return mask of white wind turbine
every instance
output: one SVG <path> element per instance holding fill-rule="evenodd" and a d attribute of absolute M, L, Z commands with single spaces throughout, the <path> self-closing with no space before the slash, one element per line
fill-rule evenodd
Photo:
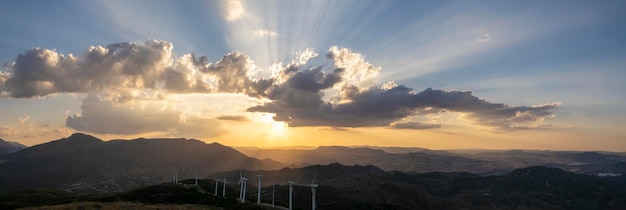
<path fill-rule="evenodd" d="M 248 179 L 242 175 L 240 170 L 240 178 L 239 182 L 240 186 L 240 200 L 243 204 L 245 202 L 245 198 L 246 188 L 247 181 Z"/>
<path fill-rule="evenodd" d="M 215 191 L 214 196 L 217 196 L 218 190 L 218 178 L 216 178 L 215 181 Z"/>
<path fill-rule="evenodd" d="M 312 210 L 315 210 L 316 208 L 316 189 L 318 186 L 318 184 L 314 184 L 317 173 L 317 171 L 316 171 L 311 183 L 311 184 L 308 185 L 311 187 L 312 193 Z"/>
<path fill-rule="evenodd" d="M 261 179 L 263 175 L 261 173 L 260 175 L 261 165 L 262 161 L 259 165 L 259 170 L 257 175 L 258 183 L 257 201 L 257 204 L 260 204 L 261 192 Z"/>
<path fill-rule="evenodd" d="M 223 182 L 223 190 L 222 195 L 225 199 L 225 191 L 226 187 L 227 179 L 225 179 L 225 173 L 224 176 L 222 180 Z"/>
<path fill-rule="evenodd" d="M 292 186 L 294 183 L 294 181 L 291 181 L 291 177 L 290 177 L 288 182 L 289 188 L 289 210 L 292 210 L 292 199 L 293 201 L 292 197 L 294 193 L 295 195 L 294 189 L 293 191 L 293 186 Z"/>

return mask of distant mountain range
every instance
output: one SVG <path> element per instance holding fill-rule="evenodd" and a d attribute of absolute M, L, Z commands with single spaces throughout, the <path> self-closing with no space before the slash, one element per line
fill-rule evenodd
<path fill-rule="evenodd" d="M 489 150 L 472 150 L 472 152 L 456 151 L 431 150 L 420 148 L 368 147 L 321 146 L 315 149 L 283 149 L 235 148 L 247 156 L 264 159 L 270 159 L 300 167 L 318 164 L 340 163 L 346 165 L 373 165 L 387 171 L 393 170 L 410 173 L 439 172 L 468 172 L 483 175 L 501 175 L 506 174 L 517 168 L 536 166 L 543 166 L 554 167 L 573 172 L 585 174 L 626 174 L 626 157 L 623 153 L 554 151 L 516 150 L 497 151 Z"/>
<path fill-rule="evenodd" d="M 103 141 L 93 136 L 77 133 L 69 137 L 26 148 L 0 156 L 0 192 L 11 192 L 39 188 L 47 188 L 60 189 L 79 194 L 99 194 L 124 192 L 132 189 L 171 181 L 174 173 L 178 174 L 179 180 L 194 178 L 197 171 L 199 178 L 217 178 L 238 179 L 239 171 L 254 177 L 252 172 L 261 169 L 268 173 L 265 178 L 283 182 L 287 181 L 286 173 L 299 183 L 304 183 L 312 178 L 314 171 L 298 170 L 294 169 L 318 165 L 328 165 L 332 168 L 337 163 L 346 166 L 362 165 L 372 174 L 400 173 L 409 175 L 433 172 L 444 173 L 466 172 L 482 176 L 504 176 L 519 168 L 542 166 L 561 169 L 566 171 L 597 176 L 619 176 L 626 173 L 626 157 L 623 153 L 540 151 L 524 150 L 490 151 L 486 150 L 454 151 L 428 150 L 423 148 L 322 146 L 314 149 L 284 149 L 232 148 L 216 143 L 207 144 L 198 140 L 180 138 L 176 139 L 143 139 Z M 321 184 L 338 185 L 349 183 L 348 181 L 327 181 L 324 174 L 320 172 L 318 180 Z M 344 176 L 336 172 L 331 178 Z M 304 171 L 308 174 L 299 174 Z"/>

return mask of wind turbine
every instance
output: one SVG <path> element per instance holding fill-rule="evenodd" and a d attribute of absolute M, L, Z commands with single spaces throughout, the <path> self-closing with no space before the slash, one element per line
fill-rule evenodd
<path fill-rule="evenodd" d="M 215 191 L 214 196 L 217 196 L 218 186 L 218 178 L 216 178 L 215 181 Z"/>
<path fill-rule="evenodd" d="M 311 184 L 308 185 L 311 187 L 312 193 L 312 210 L 315 210 L 316 208 L 316 200 L 315 202 L 316 194 L 316 189 L 318 186 L 318 184 L 314 184 L 317 173 L 317 171 L 316 171 L 312 180 Z"/>
<path fill-rule="evenodd" d="M 272 208 L 273 208 L 275 207 L 274 203 L 275 197 L 275 193 L 274 195 L 275 191 L 275 178 L 272 182 Z"/>
<path fill-rule="evenodd" d="M 239 182 L 240 186 L 240 199 L 243 204 L 245 202 L 246 184 L 248 179 L 242 175 L 240 170 L 240 178 Z"/>
<path fill-rule="evenodd" d="M 261 165 L 262 161 L 259 165 L 259 171 L 258 171 L 259 173 L 257 174 L 258 184 L 257 202 L 257 204 L 260 204 L 261 192 L 261 177 L 264 175 L 260 174 Z"/>
<path fill-rule="evenodd" d="M 198 186 L 198 172 L 196 169 L 195 178 L 195 186 Z"/>
<path fill-rule="evenodd" d="M 292 197 L 295 192 L 294 191 L 292 186 L 294 183 L 295 182 L 290 180 L 292 179 L 290 177 L 288 182 L 289 188 L 289 210 L 292 210 Z"/>
<path fill-rule="evenodd" d="M 225 179 L 225 173 L 224 176 L 222 180 L 223 182 L 223 190 L 222 195 L 225 199 L 225 191 L 226 187 L 227 179 Z"/>

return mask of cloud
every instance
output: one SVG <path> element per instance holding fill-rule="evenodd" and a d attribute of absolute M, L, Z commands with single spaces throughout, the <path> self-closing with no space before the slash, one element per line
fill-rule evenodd
<path fill-rule="evenodd" d="M 132 43 L 118 43 L 109 45 L 105 47 L 100 46 L 90 47 L 83 55 L 81 59 L 71 54 L 65 55 L 58 53 L 54 50 L 38 48 L 34 48 L 18 55 L 15 61 L 8 66 L 11 73 L 4 83 L 4 90 L 15 98 L 43 96 L 54 93 L 73 92 L 93 92 L 111 89 L 134 88 L 154 88 L 158 81 L 162 79 L 163 73 L 170 65 L 172 61 L 172 44 L 164 41 L 150 40 L 143 44 Z"/>
<path fill-rule="evenodd" d="M 173 134 L 179 136 L 185 136 L 201 138 L 204 137 L 211 137 L 223 134 L 225 131 L 217 121 L 212 119 L 199 116 L 186 114 L 170 105 L 165 102 L 157 103 L 143 103 L 140 101 L 135 101 L 123 104 L 99 99 L 97 96 L 89 94 L 83 101 L 81 108 L 81 113 L 66 117 L 65 121 L 67 126 L 76 130 L 104 134 L 139 134 L 149 132 L 163 132 Z"/>
<path fill-rule="evenodd" d="M 274 79 L 251 79 L 251 72 L 254 68 L 254 63 L 248 56 L 238 52 L 233 52 L 223 56 L 221 60 L 213 64 L 205 65 L 205 68 L 200 69 L 203 72 L 212 75 L 216 84 L 216 87 L 219 92 L 232 93 L 243 93 L 252 96 L 264 96 L 267 88 L 272 85 Z"/>
<path fill-rule="evenodd" d="M 216 119 L 222 120 L 237 121 L 249 121 L 249 119 L 247 117 L 243 116 L 221 116 Z"/>
<path fill-rule="evenodd" d="M 485 33 L 481 34 L 480 34 L 478 38 L 474 39 L 478 42 L 487 42 L 491 39 L 490 38 L 489 34 Z"/>
<path fill-rule="evenodd" d="M 102 97 L 90 96 L 83 100 L 82 113 L 66 117 L 66 125 L 77 130 L 99 133 L 125 134 L 158 131 L 175 132 L 186 129 L 195 129 L 190 122 L 217 127 L 213 130 L 203 128 L 196 131 L 208 131 L 207 135 L 217 135 L 221 132 L 215 119 L 186 114 L 162 102 L 147 103 L 148 99 L 161 98 L 168 93 L 227 93 L 244 94 L 264 102 L 245 109 L 250 112 L 275 113 L 274 120 L 286 122 L 291 126 L 370 127 L 376 126 L 402 128 L 434 128 L 438 126 L 420 122 L 403 123 L 403 119 L 422 114 L 436 114 L 440 112 L 462 113 L 464 117 L 478 125 L 487 126 L 499 130 L 539 129 L 552 127 L 544 121 L 555 117 L 553 112 L 561 103 L 552 103 L 530 106 L 520 106 L 490 102 L 475 96 L 469 91 L 427 89 L 419 93 L 410 88 L 391 81 L 379 86 L 375 82 L 382 69 L 366 61 L 364 56 L 345 48 L 330 47 L 326 54 L 326 65 L 304 67 L 310 59 L 319 55 L 309 48 L 295 55 L 294 59 L 286 65 L 278 64 L 272 66 L 272 75 L 266 78 L 255 77 L 260 70 L 251 58 L 239 52 L 226 53 L 218 62 L 210 63 L 207 57 L 188 54 L 178 57 L 172 54 L 173 45 L 165 41 L 148 40 L 145 44 L 125 43 L 91 47 L 79 58 L 73 55 L 64 55 L 48 49 L 35 48 L 17 56 L 16 60 L 7 67 L 10 71 L 0 74 L 4 94 L 14 97 L 34 97 L 60 93 L 97 93 Z M 235 117 L 224 116 L 221 120 L 241 120 Z M 149 91 L 153 96 L 146 96 Z"/>
<path fill-rule="evenodd" d="M 400 128 L 434 128 L 439 126 L 415 123 L 403 124 L 398 122 L 404 118 L 426 112 L 431 113 L 444 111 L 464 113 L 477 124 L 484 125 L 503 130 L 512 130 L 522 128 L 532 128 L 542 124 L 545 119 L 554 117 L 552 110 L 558 107 L 559 103 L 546 104 L 535 106 L 517 106 L 488 102 L 473 95 L 468 91 L 450 91 L 427 89 L 418 94 L 410 88 L 390 82 L 380 87 L 370 86 L 380 69 L 364 61 L 362 55 L 332 46 L 326 57 L 332 60 L 334 70 L 327 73 L 320 67 L 314 67 L 306 69 L 300 69 L 294 66 L 285 67 L 282 72 L 280 81 L 284 82 L 272 85 L 266 92 L 267 97 L 271 102 L 258 106 L 250 107 L 247 111 L 276 113 L 274 120 L 288 122 L 290 126 L 368 127 L 395 125 Z M 333 88 L 337 90 L 335 95 L 329 98 L 338 98 L 342 100 L 324 100 L 324 93 Z"/>
<path fill-rule="evenodd" d="M 239 19 L 244 15 L 245 11 L 245 10 L 242 5 L 240 0 L 225 0 L 225 12 L 226 16 L 225 17 L 227 21 L 234 21 Z"/>
<path fill-rule="evenodd" d="M 18 119 L 21 125 L 22 124 L 23 124 L 30 119 L 30 116 L 26 116 L 22 118 L 18 118 Z"/>
<path fill-rule="evenodd" d="M 7 73 L 0 71 L 0 97 L 3 97 L 8 95 L 7 91 L 5 89 L 5 81 L 10 77 L 9 73 Z"/>
<path fill-rule="evenodd" d="M 0 137 L 11 137 L 15 135 L 16 131 L 16 130 L 10 127 L 6 126 L 0 125 Z"/>
<path fill-rule="evenodd" d="M 263 37 L 275 37 L 279 35 L 277 32 L 265 29 L 260 29 L 255 31 L 252 33 L 256 36 Z"/>
<path fill-rule="evenodd" d="M 410 129 L 415 130 L 428 129 L 439 128 L 443 126 L 439 124 L 426 123 L 418 122 L 404 122 L 402 123 L 392 123 L 391 126 L 392 128 L 397 129 Z"/>
<path fill-rule="evenodd" d="M 0 94 L 18 98 L 27 98 L 44 96 L 59 93 L 94 93 L 149 89 L 177 93 L 211 93 L 215 92 L 238 93 L 244 93 L 253 96 L 263 95 L 263 91 L 272 83 L 272 79 L 252 79 L 250 73 L 255 67 L 254 63 L 249 57 L 238 52 L 234 52 L 224 55 L 221 60 L 215 63 L 209 63 L 207 57 L 197 57 L 191 53 L 176 58 L 172 53 L 173 45 L 165 41 L 149 40 L 143 44 L 133 42 L 112 44 L 105 47 L 101 46 L 91 46 L 80 58 L 71 54 L 65 55 L 49 49 L 35 48 L 18 55 L 14 62 L 6 66 L 10 70 L 6 73 L 0 73 Z"/>
<path fill-rule="evenodd" d="M 178 58 L 174 67 L 166 70 L 165 74 L 164 89 L 170 92 L 179 93 L 204 93 L 215 92 L 215 90 L 208 84 L 204 81 L 204 76 L 200 70 L 206 68 L 206 57 L 197 58 L 191 54 L 187 54 Z"/>
<path fill-rule="evenodd" d="M 370 87 L 375 85 L 374 78 L 379 75 L 381 68 L 373 65 L 365 61 L 364 56 L 358 53 L 352 53 L 349 49 L 345 48 L 340 48 L 336 46 L 332 46 L 328 51 L 326 55 L 328 59 L 332 60 L 333 64 L 336 68 L 343 69 L 345 75 L 344 78 L 344 82 L 357 87 L 362 88 Z"/>

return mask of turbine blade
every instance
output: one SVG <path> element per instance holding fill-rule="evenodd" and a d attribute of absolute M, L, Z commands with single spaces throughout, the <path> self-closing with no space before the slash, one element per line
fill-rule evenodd
<path fill-rule="evenodd" d="M 316 176 L 317 176 L 318 171 L 316 170 L 312 180 L 311 184 L 314 184 Z"/>

